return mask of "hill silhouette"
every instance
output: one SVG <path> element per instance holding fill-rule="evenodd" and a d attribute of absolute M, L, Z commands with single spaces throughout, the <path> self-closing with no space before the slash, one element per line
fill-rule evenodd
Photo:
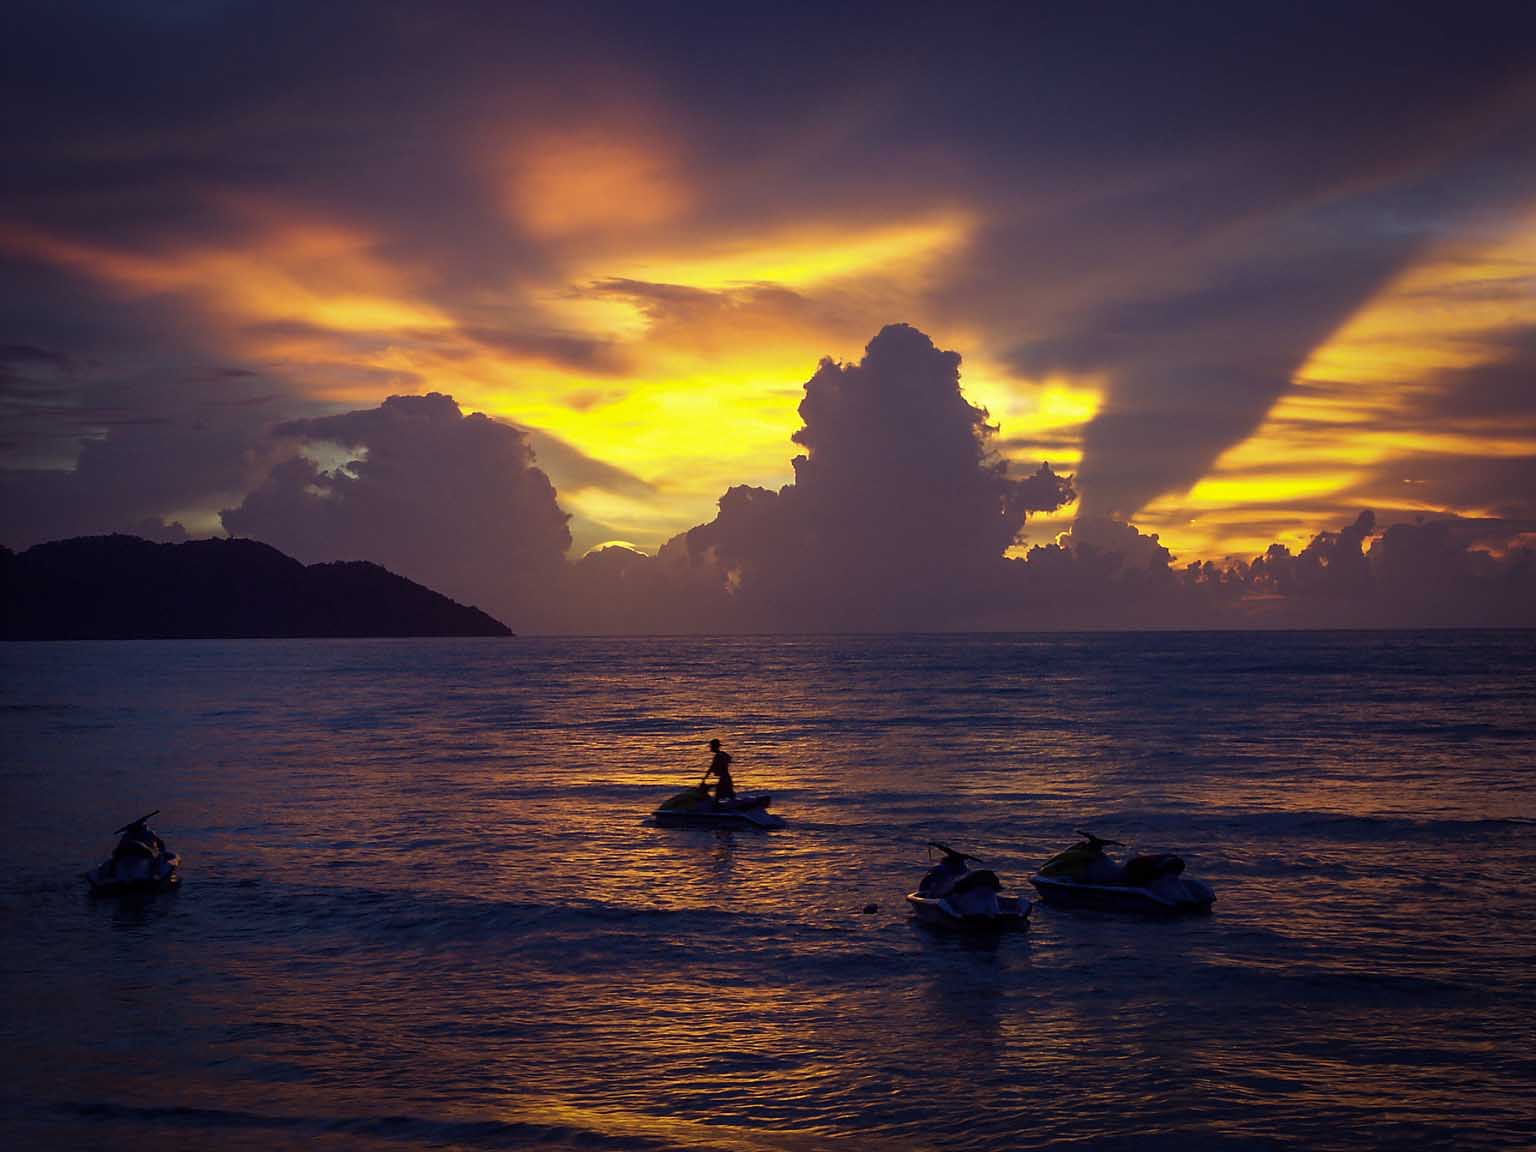
<path fill-rule="evenodd" d="M 510 630 L 494 618 L 366 561 L 305 565 L 267 545 L 246 539 L 212 539 L 165 545 L 127 535 L 71 538 L 39 545 L 19 554 L 0 548 L 0 639 L 69 639 L 509 636 Z"/>

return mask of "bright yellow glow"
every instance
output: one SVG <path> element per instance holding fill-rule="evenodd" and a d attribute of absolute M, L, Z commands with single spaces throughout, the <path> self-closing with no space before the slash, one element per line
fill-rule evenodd
<path fill-rule="evenodd" d="M 1218 508 L 1312 498 L 1334 494 L 1348 488 L 1362 477 L 1358 472 L 1333 473 L 1265 474 L 1250 473 L 1234 477 L 1209 476 L 1197 483 L 1184 500 L 1187 506 L 1197 508 Z"/>
<path fill-rule="evenodd" d="M 1536 222 L 1526 221 L 1492 244 L 1473 248 L 1464 243 L 1441 249 L 1388 284 L 1310 356 L 1294 378 L 1294 390 L 1278 402 L 1256 434 L 1222 454 L 1208 475 L 1184 496 L 1163 497 L 1138 515 L 1137 522 L 1164 532 L 1163 541 L 1190 558 L 1217 557 L 1258 541 L 1257 524 L 1284 542 L 1305 541 L 1323 523 L 1345 523 L 1362 507 L 1476 515 L 1489 510 L 1406 497 L 1396 502 L 1382 497 L 1383 475 L 1412 475 L 1415 461 L 1426 457 L 1519 458 L 1536 455 L 1536 425 L 1504 425 L 1477 415 L 1459 415 L 1447 400 L 1456 373 L 1499 361 L 1509 333 L 1536 326 Z"/>
<path fill-rule="evenodd" d="M 638 258 L 609 274 L 620 278 L 720 291 L 751 284 L 772 284 L 789 288 L 805 288 L 830 280 L 887 271 L 911 275 L 927 262 L 964 244 L 970 233 L 969 220 L 957 215 L 891 228 L 829 228 L 800 230 L 765 239 L 755 238 L 703 253 Z"/>
<path fill-rule="evenodd" d="M 1024 394 L 999 430 L 1003 439 L 1036 442 L 1044 440 L 1053 442 L 1053 447 L 1043 452 L 1031 452 L 1031 458 L 1042 455 L 1056 465 L 1068 468 L 1075 466 L 1081 459 L 1082 432 L 1098 412 L 1103 402 L 1104 390 L 1096 384 L 1080 383 L 1052 377 Z"/>
<path fill-rule="evenodd" d="M 1082 434 L 1102 405 L 1106 387 L 1101 379 L 1053 375 L 1038 379 L 1022 379 L 1012 376 L 1006 368 L 977 355 L 966 354 L 962 367 L 962 386 L 969 401 L 988 410 L 990 423 L 999 430 L 995 441 L 1018 474 L 1035 471 L 1042 461 L 1048 461 L 1056 471 L 1072 473 L 1082 460 Z M 962 333 L 951 345 L 982 345 L 981 334 Z M 1044 523 L 1049 517 L 1032 518 L 1029 538 L 1036 543 L 1047 533 L 1035 531 L 1036 520 Z M 1068 523 L 1075 511 L 1065 513 Z"/>
<path fill-rule="evenodd" d="M 1058 430 L 1085 426 L 1096 416 L 1102 404 L 1104 392 L 1100 387 L 1079 387 L 1060 379 L 1047 381 L 1043 389 L 1037 394 L 1032 415 L 1022 420 L 1015 414 L 1015 422 L 1025 424 L 1028 430 Z M 1010 433 L 1016 433 L 1022 429 L 1011 426 Z"/>
<path fill-rule="evenodd" d="M 1312 434 L 1292 420 L 1288 439 L 1250 439 L 1222 456 L 1216 475 L 1245 475 L 1254 470 L 1282 466 L 1342 464 L 1369 466 L 1400 457 L 1433 455 L 1516 458 L 1532 455 L 1536 447 L 1532 439 L 1472 432 L 1433 432 L 1370 428 L 1352 429 L 1348 437 L 1339 441 L 1330 436 Z M 1287 418 L 1278 411 L 1270 420 L 1278 424 Z"/>
<path fill-rule="evenodd" d="M 1490 348 L 1477 338 L 1529 323 L 1533 306 L 1528 285 L 1536 271 L 1536 225 L 1527 225 L 1489 252 L 1443 253 L 1405 272 L 1311 356 L 1298 375 L 1305 380 L 1339 380 L 1356 386 L 1409 384 L 1445 370 L 1473 367 L 1490 361 Z"/>

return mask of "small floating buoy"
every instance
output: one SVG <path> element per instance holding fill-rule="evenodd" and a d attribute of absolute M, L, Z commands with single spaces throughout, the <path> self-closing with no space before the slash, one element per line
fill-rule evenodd
<path fill-rule="evenodd" d="M 878 905 L 874 903 L 869 903 L 863 909 L 863 914 L 869 915 L 878 913 Z"/>

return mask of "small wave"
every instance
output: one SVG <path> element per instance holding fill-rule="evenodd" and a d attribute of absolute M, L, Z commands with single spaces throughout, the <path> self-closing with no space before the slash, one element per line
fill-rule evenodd
<path fill-rule="evenodd" d="M 1433 838 L 1442 839 L 1476 838 L 1494 835 L 1510 829 L 1536 826 L 1536 820 L 1517 817 L 1459 819 L 1451 818 L 1417 818 L 1390 816 L 1363 816 L 1343 815 L 1320 817 L 1302 826 L 1310 831 L 1346 835 L 1359 838 L 1384 840 Z"/>
<path fill-rule="evenodd" d="M 182 1132 L 193 1130 L 211 1133 L 236 1130 L 266 1131 L 320 1136 L 345 1135 L 434 1147 L 446 1145 L 491 1148 L 551 1147 L 581 1149 L 668 1149 L 676 1144 L 633 1134 L 615 1135 L 570 1125 L 495 1120 L 475 1121 L 436 1120 L 407 1115 L 336 1117 L 266 1114 L 237 1110 L 180 1106 L 148 1107 L 93 1101 L 63 1101 L 55 1109 L 59 1114 L 114 1124 L 127 1123 Z"/>
<path fill-rule="evenodd" d="M 715 908 L 674 908 L 619 905 L 578 901 L 567 904 L 489 899 L 465 900 L 412 892 L 345 887 L 297 891 L 272 891 L 267 894 L 268 911 L 299 922 L 302 929 L 318 931 L 332 929 L 386 937 L 392 945 L 441 942 L 538 932 L 542 933 L 627 925 L 666 924 L 671 932 L 684 933 L 705 931 L 739 932 L 754 924 L 777 927 L 780 921 L 770 915 Z"/>
<path fill-rule="evenodd" d="M 1366 967 L 1363 962 L 1361 967 L 1290 964 L 1283 967 L 1270 967 L 1247 963 L 1201 963 L 1190 966 L 1191 980 L 1214 979 L 1226 985 L 1229 994 L 1240 994 L 1250 1003 L 1262 998 L 1286 1004 L 1294 1003 L 1299 994 L 1312 1004 L 1326 1003 L 1347 1005 L 1353 1010 L 1372 1005 L 1391 1005 L 1408 999 L 1421 1006 L 1482 998 L 1487 993 L 1473 981 L 1464 982 L 1441 976 L 1382 971 L 1379 966 Z"/>
<path fill-rule="evenodd" d="M 1536 826 L 1536 819 L 1515 816 L 1501 817 L 1429 817 L 1386 814 L 1356 814 L 1311 810 L 1240 812 L 1227 810 L 1199 811 L 1116 810 L 1082 817 L 1078 827 L 1118 829 L 1128 833 L 1180 831 L 1193 844 L 1202 840 L 1219 841 L 1243 833 L 1277 836 L 1295 835 L 1332 840 L 1344 839 L 1399 840 L 1478 838 Z"/>

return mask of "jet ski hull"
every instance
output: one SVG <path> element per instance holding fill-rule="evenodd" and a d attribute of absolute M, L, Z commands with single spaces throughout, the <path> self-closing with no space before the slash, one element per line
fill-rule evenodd
<path fill-rule="evenodd" d="M 718 806 L 708 802 L 691 806 L 661 807 L 651 814 L 655 823 L 663 827 L 742 827 L 781 828 L 785 823 L 782 818 L 767 811 L 771 796 L 743 796 L 736 801 L 728 801 Z"/>
<path fill-rule="evenodd" d="M 996 913 L 980 913 L 963 911 L 945 897 L 928 897 L 915 892 L 905 895 L 918 921 L 958 929 L 996 929 L 1027 926 L 1032 904 L 1019 896 L 998 896 L 996 901 L 998 909 Z"/>
<path fill-rule="evenodd" d="M 179 886 L 181 879 L 179 871 L 180 859 L 179 855 L 170 855 L 157 862 L 154 870 L 144 874 L 121 874 L 111 860 L 81 875 L 88 881 L 92 895 L 109 896 L 151 893 L 172 890 Z"/>
<path fill-rule="evenodd" d="M 1043 901 L 1054 907 L 1089 908 L 1105 910 L 1164 914 L 1208 911 L 1216 899 L 1214 892 L 1200 881 L 1181 878 L 1169 878 L 1150 886 L 1099 884 L 1080 882 L 1065 878 L 1036 875 L 1029 879 Z"/>

